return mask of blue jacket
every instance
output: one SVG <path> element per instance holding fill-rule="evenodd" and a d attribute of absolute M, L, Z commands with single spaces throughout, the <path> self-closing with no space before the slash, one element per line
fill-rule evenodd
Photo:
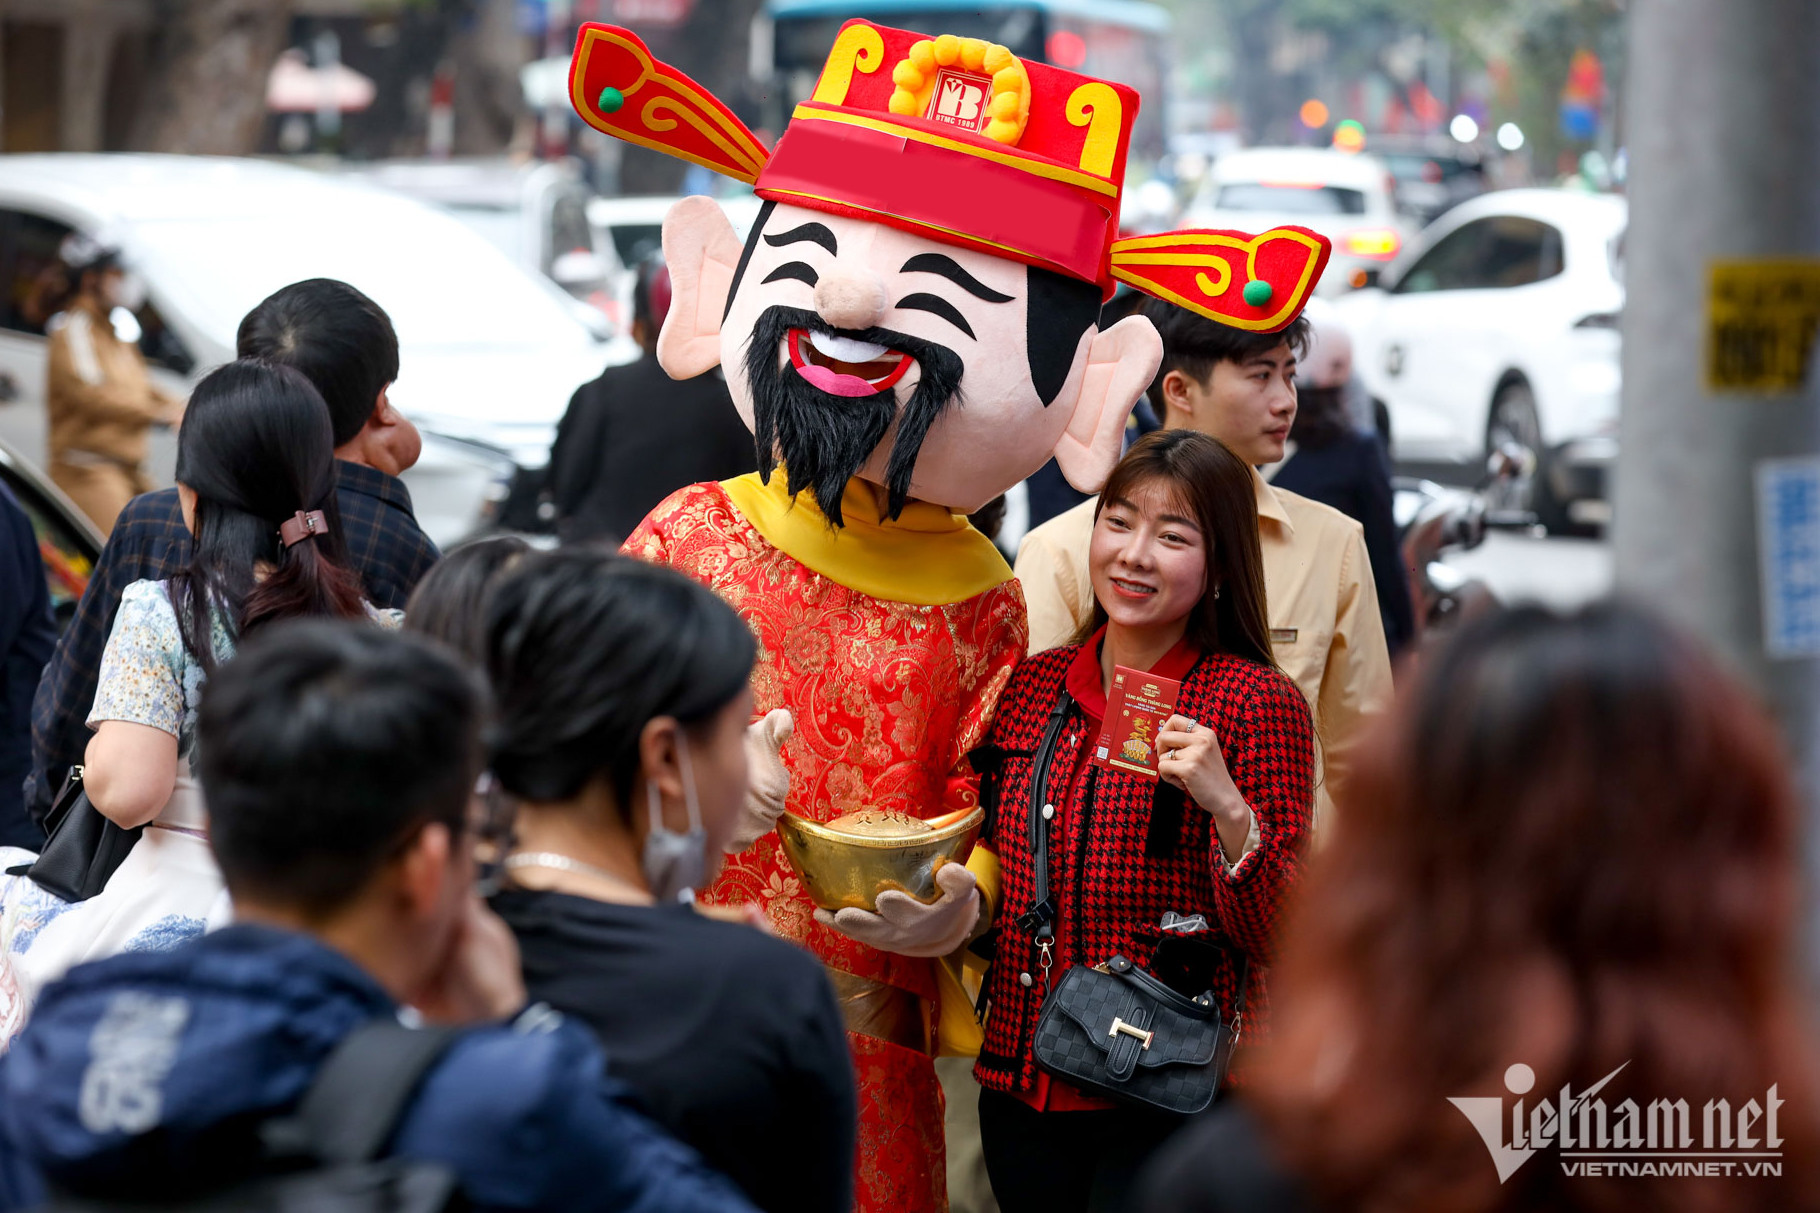
<path fill-rule="evenodd" d="M 250 1121 L 296 1104 L 329 1052 L 354 1026 L 397 1009 L 381 988 L 352 962 L 305 935 L 246 925 L 228 928 L 171 952 L 126 954 L 81 967 L 43 992 L 27 1027 L 0 1061 L 0 1207 L 31 1202 L 42 1179 L 81 1195 L 148 1197 L 239 1174 L 253 1153 Z M 552 1014 L 464 1032 L 430 1071 L 398 1127 L 392 1154 L 446 1163 L 460 1176 L 468 1199 L 479 1209 L 752 1213 L 738 1190 L 633 1110 L 627 1090 L 603 1074 L 603 1055 L 587 1029 Z"/>

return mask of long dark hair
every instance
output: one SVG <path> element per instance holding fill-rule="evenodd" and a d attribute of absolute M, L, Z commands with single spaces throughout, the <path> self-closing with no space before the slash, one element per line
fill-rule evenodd
<path fill-rule="evenodd" d="M 364 617 L 360 582 L 349 570 L 334 490 L 335 474 L 329 415 L 320 395 L 303 375 L 288 368 L 251 359 L 222 365 L 194 388 L 179 434 L 176 480 L 196 493 L 193 552 L 189 565 L 171 579 L 171 594 L 186 650 L 206 668 L 212 665 L 211 617 L 219 611 L 237 640 L 270 621 L 296 616 Z M 286 547 L 279 541 L 279 526 L 299 511 L 322 511 L 328 524 L 326 532 Z M 262 580 L 255 580 L 255 566 L 264 562 L 272 569 Z"/>
<path fill-rule="evenodd" d="M 484 665 L 486 607 L 492 587 L 530 550 L 529 543 L 516 535 L 498 535 L 467 542 L 448 552 L 426 572 L 410 595 L 406 608 L 404 629 L 436 638 L 478 666 Z"/>
<path fill-rule="evenodd" d="M 1477 1209 L 1760 1210 L 1815 1207 L 1816 1061 L 1806 1008 L 1790 967 L 1800 909 L 1800 808 L 1774 722 L 1718 662 L 1685 636 L 1634 606 L 1601 603 L 1565 617 L 1531 606 L 1474 622 L 1422 668 L 1412 693 L 1362 744 L 1327 846 L 1314 860 L 1272 981 L 1273 1037 L 1246 1084 L 1285 1159 L 1333 1209 Z M 1552 1158 L 1532 1163 L 1503 1184 L 1478 1134 L 1450 1097 L 1507 1096 L 1507 1067 L 1529 1065 L 1533 1107 L 1567 1084 L 1582 1092 L 1622 1065 L 1605 1101 L 1685 1100 L 1694 1107 L 1721 1097 L 1737 1108 L 1779 1083 L 1789 1178 L 1706 1181 L 1684 1178 L 1565 1179 Z"/>
<path fill-rule="evenodd" d="M 1155 431 L 1136 442 L 1112 472 L 1095 505 L 1095 525 L 1107 501 L 1127 500 L 1139 486 L 1154 481 L 1164 484 L 1195 517 L 1207 546 L 1207 587 L 1188 617 L 1185 636 L 1205 653 L 1226 652 L 1276 669 L 1271 647 L 1252 469 L 1218 440 L 1190 429 Z M 1107 613 L 1096 598 L 1090 617 L 1072 640 L 1082 644 L 1107 622 Z"/>
<path fill-rule="evenodd" d="M 492 770 L 506 790 L 526 802 L 573 799 L 593 778 L 604 774 L 624 815 L 640 768 L 639 734 L 650 719 L 669 715 L 685 726 L 704 724 L 732 702 L 747 684 L 757 653 L 756 639 L 743 619 L 715 593 L 672 569 L 584 548 L 527 556 L 492 589 L 487 608 L 487 667 L 498 709 L 490 744 Z"/>

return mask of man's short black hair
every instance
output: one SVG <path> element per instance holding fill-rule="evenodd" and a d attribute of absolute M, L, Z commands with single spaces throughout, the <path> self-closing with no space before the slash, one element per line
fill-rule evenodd
<path fill-rule="evenodd" d="M 339 280 L 321 278 L 302 281 L 280 289 L 252 309 L 241 322 L 236 339 L 239 358 L 258 358 L 290 366 L 305 375 L 323 396 L 330 411 L 334 445 L 339 448 L 354 439 L 372 416 L 380 392 L 399 375 L 398 339 L 388 314 L 362 292 Z"/>
<path fill-rule="evenodd" d="M 202 694 L 197 726 L 198 768 L 210 817 L 210 841 L 230 893 L 316 915 L 331 913 L 354 898 L 398 847 L 425 825 L 438 821 L 460 836 L 479 767 L 484 690 L 453 656 L 431 641 L 349 621 L 306 620 L 280 624 L 257 636 L 210 678 Z"/>
<path fill-rule="evenodd" d="M 1252 358 L 1270 352 L 1285 344 L 1299 360 L 1307 351 L 1311 326 L 1303 314 L 1284 329 L 1269 333 L 1252 332 L 1219 323 L 1177 305 L 1153 297 L 1143 308 L 1162 338 L 1163 359 L 1147 393 L 1160 418 L 1163 414 L 1162 381 L 1170 371 L 1179 371 L 1204 385 L 1209 382 L 1215 366 L 1222 360 L 1241 364 Z"/>

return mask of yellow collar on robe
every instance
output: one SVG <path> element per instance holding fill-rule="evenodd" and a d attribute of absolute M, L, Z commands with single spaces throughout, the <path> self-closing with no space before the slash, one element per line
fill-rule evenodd
<path fill-rule="evenodd" d="M 790 498 L 783 466 L 775 468 L 767 485 L 755 472 L 720 483 L 730 500 L 767 541 L 813 571 L 869 597 L 922 605 L 938 605 L 965 601 L 1011 580 L 1014 574 L 992 542 L 963 517 L 935 504 L 912 501 L 895 521 L 880 517 L 873 493 L 857 476 L 846 484 L 841 505 L 845 527 L 833 528 L 809 491 Z"/>

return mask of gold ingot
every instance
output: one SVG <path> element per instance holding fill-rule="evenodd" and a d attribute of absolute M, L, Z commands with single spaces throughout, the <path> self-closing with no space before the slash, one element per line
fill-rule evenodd
<path fill-rule="evenodd" d="M 834 912 L 847 907 L 874 911 L 879 893 L 897 889 L 928 905 L 941 896 L 934 875 L 943 865 L 967 860 L 984 822 L 984 810 L 977 807 L 924 821 L 893 810 L 861 809 L 825 823 L 815 823 L 785 811 L 779 820 L 778 831 L 785 857 L 801 879 L 808 894 L 819 907 Z"/>

